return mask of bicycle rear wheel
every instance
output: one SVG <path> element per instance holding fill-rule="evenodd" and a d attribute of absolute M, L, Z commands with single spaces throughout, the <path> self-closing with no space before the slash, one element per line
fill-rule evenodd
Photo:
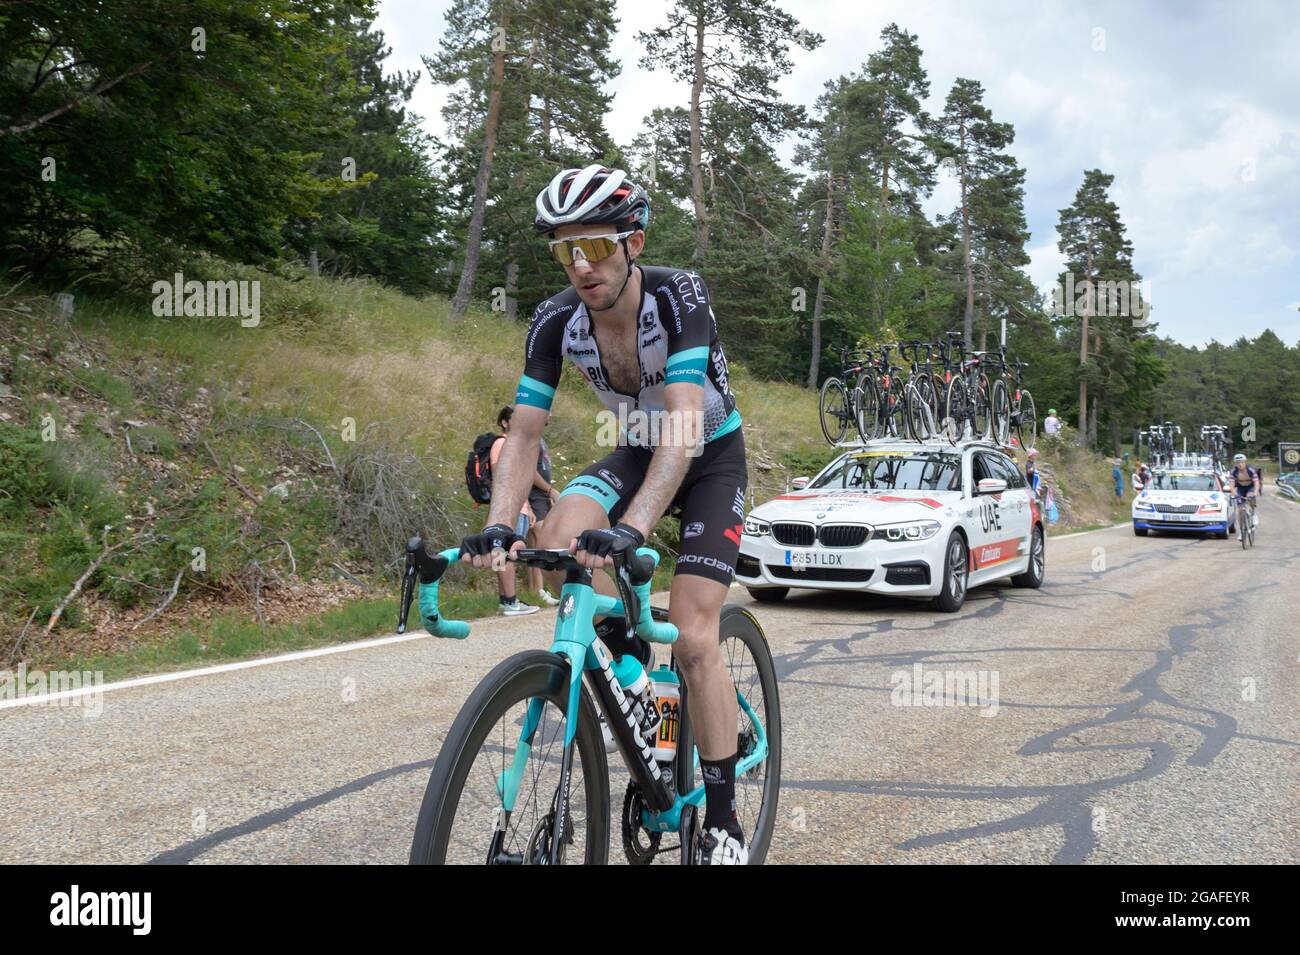
<path fill-rule="evenodd" d="M 831 377 L 824 382 L 819 397 L 819 415 L 824 436 L 833 447 L 843 439 L 850 421 L 855 417 L 848 394 L 843 383 L 837 378 Z"/>
<path fill-rule="evenodd" d="M 888 376 L 888 388 L 882 389 L 883 418 L 885 427 L 883 436 L 906 438 L 908 431 L 906 416 L 905 399 L 903 388 L 897 376 Z"/>
<path fill-rule="evenodd" d="M 764 634 L 756 618 L 742 607 L 730 603 L 722 608 L 719 635 L 722 657 L 738 693 L 756 714 L 767 736 L 768 757 L 746 772 L 737 774 L 735 796 L 737 817 L 744 830 L 750 865 L 762 864 L 770 847 L 775 825 L 781 776 L 782 722 L 775 666 Z M 757 741 L 755 726 L 742 707 L 738 712 L 737 742 L 738 762 L 752 751 Z M 679 757 L 692 752 L 695 744 L 695 735 L 689 717 L 689 688 L 684 687 L 681 706 L 682 717 L 679 738 Z M 677 777 L 679 792 L 687 793 L 694 785 L 693 761 L 679 758 Z"/>
<path fill-rule="evenodd" d="M 929 402 L 917 387 L 909 386 L 906 392 L 905 405 L 909 433 L 913 440 L 923 441 L 933 436 L 935 426 Z"/>
<path fill-rule="evenodd" d="M 471 694 L 447 734 L 426 788 L 410 853 L 411 864 L 526 864 L 540 861 L 549 847 L 560 773 L 569 685 L 569 663 L 553 653 L 537 650 L 518 653 L 495 667 Z M 572 771 L 565 841 L 561 860 L 605 865 L 608 855 L 610 812 L 606 755 L 595 707 L 584 684 L 580 698 L 580 712 Z M 542 703 L 512 811 L 505 816 L 500 782 L 515 758 L 532 700 Z"/>

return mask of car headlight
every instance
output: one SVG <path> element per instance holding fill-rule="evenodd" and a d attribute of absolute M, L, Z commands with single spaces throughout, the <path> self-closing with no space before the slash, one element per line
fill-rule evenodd
<path fill-rule="evenodd" d="M 918 521 L 891 525 L 877 526 L 874 537 L 888 541 L 896 542 L 926 540 L 935 536 L 941 529 L 942 525 L 936 521 Z"/>
<path fill-rule="evenodd" d="M 770 533 L 771 527 L 771 523 L 751 517 L 746 517 L 744 521 L 744 534 L 756 537 L 761 537 Z"/>
<path fill-rule="evenodd" d="M 1139 501 L 1135 503 L 1135 509 L 1141 511 L 1154 511 L 1154 505 L 1148 502 Z"/>

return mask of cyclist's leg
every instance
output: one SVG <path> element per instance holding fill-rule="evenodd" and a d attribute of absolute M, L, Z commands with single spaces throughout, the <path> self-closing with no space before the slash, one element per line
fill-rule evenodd
<path fill-rule="evenodd" d="M 587 468 L 565 486 L 555 504 L 550 510 L 538 536 L 538 546 L 544 548 L 569 547 L 578 535 L 587 529 L 611 527 L 621 517 L 644 477 L 650 454 L 647 450 L 623 446 Z M 598 593 L 616 597 L 617 591 L 608 573 L 593 574 L 593 586 Z M 558 572 L 550 572 L 546 575 L 551 592 L 558 595 L 565 576 Z"/>
<path fill-rule="evenodd" d="M 719 646 L 719 614 L 726 599 L 738 554 L 744 514 L 743 496 L 747 483 L 742 432 L 724 437 L 718 447 L 706 447 L 697 478 L 690 474 L 680 496 L 682 538 L 671 591 L 669 616 L 680 632 L 673 652 L 688 687 L 690 716 L 699 750 L 706 791 L 705 829 L 728 828 L 739 837 L 739 826 L 734 817 L 735 766 L 737 753 L 737 694 Z"/>

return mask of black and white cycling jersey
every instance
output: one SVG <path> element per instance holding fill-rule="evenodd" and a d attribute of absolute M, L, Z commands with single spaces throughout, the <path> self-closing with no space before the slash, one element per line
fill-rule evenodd
<path fill-rule="evenodd" d="M 641 382 L 636 396 L 616 392 L 602 363 L 590 313 L 572 287 L 538 305 L 526 341 L 526 365 L 514 400 L 549 410 L 560 378 L 562 361 L 566 356 L 575 364 L 608 409 L 626 421 L 632 412 L 649 413 L 665 411 L 665 385 L 678 382 L 695 383 L 704 387 L 703 435 L 710 442 L 740 428 L 741 419 L 729 386 L 726 359 L 718 340 L 717 326 L 705 284 L 694 271 L 637 265 L 642 277 L 642 296 L 636 340 Z"/>

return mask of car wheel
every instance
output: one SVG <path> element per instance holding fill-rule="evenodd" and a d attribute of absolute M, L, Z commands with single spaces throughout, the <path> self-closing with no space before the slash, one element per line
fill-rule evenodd
<path fill-rule="evenodd" d="M 947 613 L 955 612 L 961 608 L 966 597 L 968 578 L 968 552 L 965 542 L 960 533 L 953 531 L 945 548 L 941 592 L 932 602 L 935 609 Z"/>
<path fill-rule="evenodd" d="M 764 603 L 774 603 L 782 601 L 788 594 L 789 588 L 781 587 L 773 588 L 747 588 L 748 592 L 756 601 Z"/>
<path fill-rule="evenodd" d="M 1140 537 L 1144 537 L 1148 536 L 1148 528 L 1142 528 L 1134 527 L 1134 531 L 1135 535 Z"/>
<path fill-rule="evenodd" d="M 1041 527 L 1035 527 L 1031 543 L 1029 565 L 1025 572 L 1010 578 L 1013 586 L 1018 587 L 1036 589 L 1042 586 L 1045 576 L 1045 544 Z"/>

